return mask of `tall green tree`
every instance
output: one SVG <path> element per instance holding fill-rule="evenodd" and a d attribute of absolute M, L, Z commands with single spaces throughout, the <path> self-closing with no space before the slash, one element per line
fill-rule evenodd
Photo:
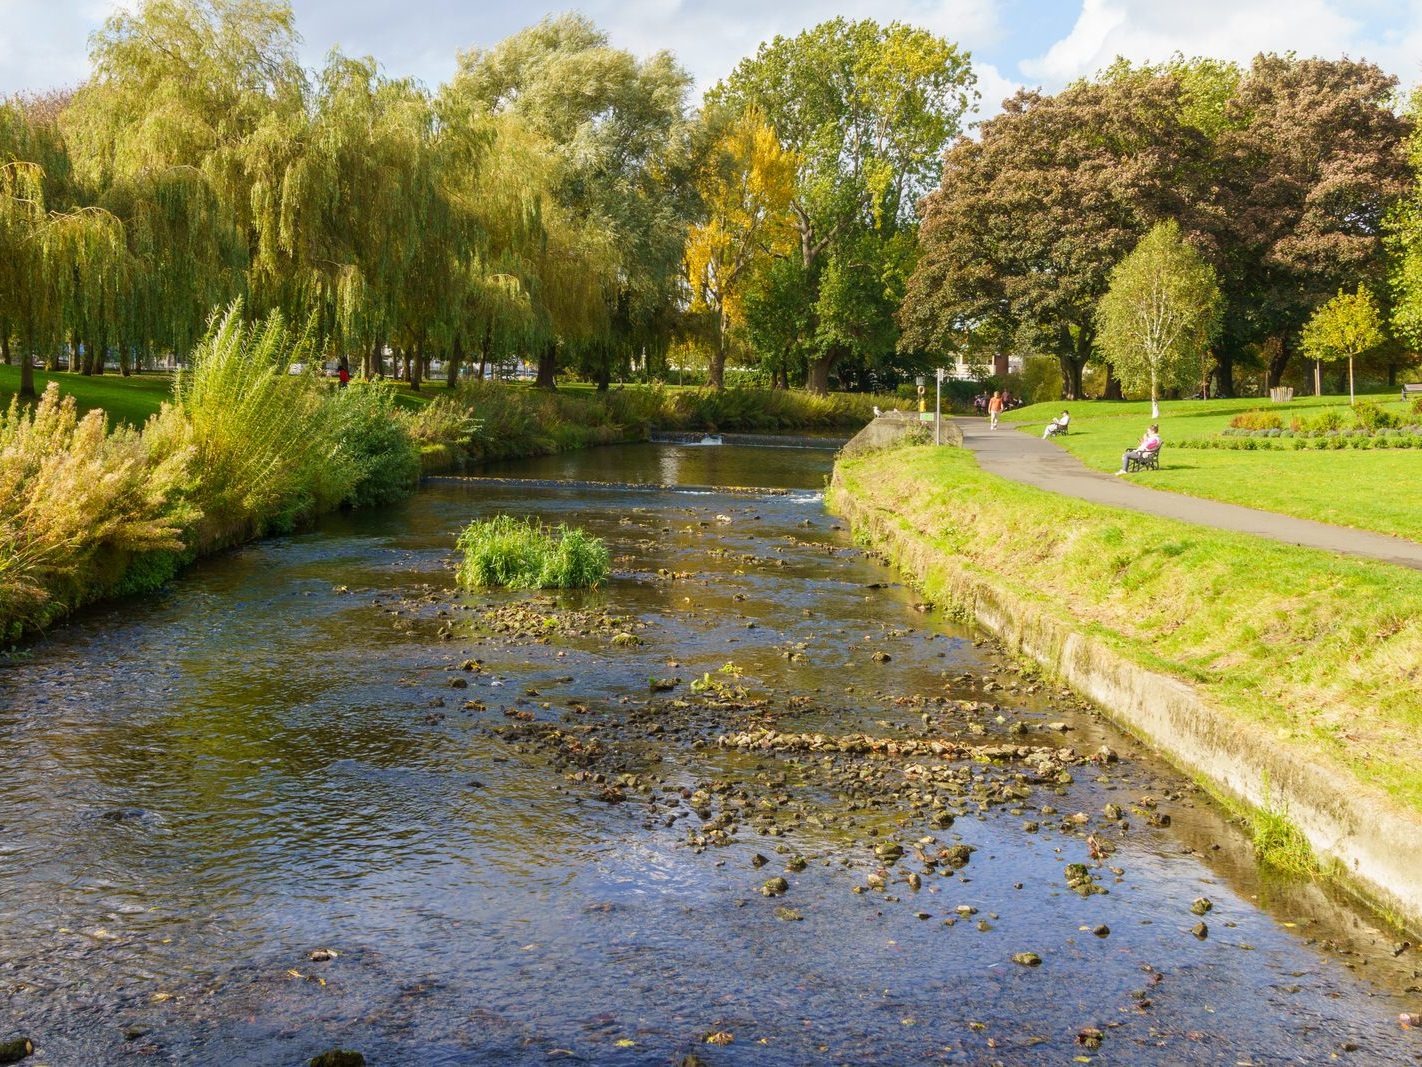
<path fill-rule="evenodd" d="M 1408 191 L 1406 149 L 1412 122 L 1393 108 L 1397 80 L 1366 60 L 1301 59 L 1293 56 L 1261 55 L 1253 61 L 1228 105 L 1229 125 L 1218 134 L 1215 147 L 1220 185 L 1216 198 L 1222 209 L 1218 231 L 1221 282 L 1229 298 L 1225 333 L 1233 346 L 1271 341 L 1267 385 L 1277 386 L 1298 348 L 1302 329 L 1314 309 L 1342 287 L 1364 282 L 1377 289 L 1386 283 L 1385 222 Z M 1222 392 L 1233 389 L 1225 366 Z"/>
<path fill-rule="evenodd" d="M 729 77 L 708 94 L 708 103 L 740 112 L 753 106 L 766 116 L 782 144 L 798 161 L 791 213 L 802 276 L 810 288 L 815 318 L 807 385 L 813 391 L 826 392 L 834 365 L 854 354 L 873 363 L 893 356 L 897 332 L 893 317 L 912 265 L 918 201 L 934 182 L 943 148 L 962 131 L 963 117 L 977 96 L 969 56 L 952 43 L 912 26 L 840 19 L 825 22 L 794 37 L 776 37 L 738 65 Z"/>
<path fill-rule="evenodd" d="M 540 340 L 537 384 L 553 389 L 559 350 L 584 356 L 604 387 L 610 372 L 609 357 L 628 358 L 645 325 L 681 296 L 682 254 L 692 203 L 688 154 L 691 126 L 685 106 L 691 79 L 667 51 L 642 60 L 612 46 L 604 33 L 582 15 L 566 15 L 547 19 L 489 49 L 462 53 L 457 74 L 444 95 L 476 102 L 491 114 L 515 116 L 546 141 L 558 160 L 560 172 L 553 190 L 561 218 L 555 227 L 565 239 L 560 257 L 543 257 L 544 265 L 561 271 L 592 253 L 615 255 L 614 282 L 599 322 L 587 315 L 568 316 L 566 306 L 539 318 L 543 323 L 582 327 L 580 334 L 550 334 Z M 545 300 L 561 301 L 550 284 L 539 286 Z"/>
<path fill-rule="evenodd" d="M 1317 309 L 1302 329 L 1301 348 L 1306 356 L 1320 362 L 1347 359 L 1350 403 L 1356 402 L 1354 374 L 1354 359 L 1386 342 L 1384 320 L 1372 293 L 1365 284 L 1360 284 L 1354 293 L 1341 291 Z"/>
<path fill-rule="evenodd" d="M 789 252 L 790 222 L 789 209 L 795 174 L 795 158 L 781 147 L 773 129 L 757 111 L 751 110 L 731 118 L 717 139 L 698 183 L 704 214 L 703 220 L 691 228 L 686 245 L 687 274 L 692 293 L 692 311 L 707 310 L 715 319 L 716 344 L 709 370 L 709 385 L 720 390 L 724 384 L 724 372 L 732 327 L 744 322 L 743 297 L 757 262 Z"/>
<path fill-rule="evenodd" d="M 1179 219 L 1185 233 L 1208 248 L 1212 229 L 1210 139 L 1184 118 L 1188 97 L 1182 80 L 1169 72 L 1078 83 L 1054 96 L 1026 91 L 1005 102 L 1003 113 L 982 125 L 978 140 L 959 139 L 945 155 L 941 185 L 927 197 L 917 265 L 900 312 L 905 344 L 931 351 L 952 350 L 963 336 L 982 332 L 1017 350 L 1052 355 L 1060 364 L 1064 399 L 1081 398 L 1083 368 L 1097 352 L 1097 305 L 1108 288 L 1111 270 L 1158 220 Z"/>
<path fill-rule="evenodd" d="M 1159 417 L 1159 397 L 1162 386 L 1194 387 L 1209 373 L 1209 345 L 1217 333 L 1223 304 L 1214 270 L 1183 237 L 1178 223 L 1170 220 L 1157 224 L 1111 272 L 1109 288 L 1097 308 L 1097 343 L 1127 388 L 1149 388 L 1153 417 Z"/>
<path fill-rule="evenodd" d="M 22 398 L 35 399 L 33 357 L 40 343 L 47 338 L 50 311 L 44 286 L 34 284 L 45 275 L 43 232 L 45 218 L 42 169 L 32 162 L 13 160 L 0 164 L 0 344 L 6 364 L 11 361 L 10 343 L 12 331 L 20 338 L 20 382 L 18 392 Z"/>

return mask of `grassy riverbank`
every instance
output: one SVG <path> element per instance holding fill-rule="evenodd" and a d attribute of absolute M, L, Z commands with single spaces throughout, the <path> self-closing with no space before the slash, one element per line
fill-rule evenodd
<path fill-rule="evenodd" d="M 171 400 L 174 378 L 170 373 L 148 372 L 127 377 L 112 372 L 97 376 L 87 376 L 65 372 L 48 373 L 35 370 L 36 390 L 42 392 L 50 382 L 58 383 L 62 396 L 73 396 L 81 415 L 95 409 L 103 409 L 111 427 L 122 424 L 139 427 L 153 415 L 157 414 L 163 402 Z M 20 367 L 0 364 L 0 409 L 6 408 L 19 385 Z"/>
<path fill-rule="evenodd" d="M 1230 450 L 1171 447 L 1182 441 L 1194 441 L 1222 434 L 1236 415 L 1257 410 L 1280 415 L 1286 424 L 1293 419 L 1312 420 L 1331 410 L 1347 418 L 1347 397 L 1302 397 L 1284 405 L 1258 399 L 1163 402 L 1159 422 L 1166 445 L 1161 470 L 1130 476 L 1151 487 L 1422 541 L 1422 512 L 1412 489 L 1422 471 L 1422 453 L 1415 449 Z M 1011 413 L 1011 421 L 1027 432 L 1037 433 L 1065 407 L 1072 415 L 1071 432 L 1055 441 L 1094 470 L 1113 471 L 1119 468 L 1123 451 L 1134 446 L 1150 419 L 1150 403 L 1090 401 L 1033 405 Z M 1395 392 L 1367 398 L 1392 415 L 1411 417 Z"/>
<path fill-rule="evenodd" d="M 1030 603 L 1042 612 L 1102 641 L 1135 663 L 1191 684 L 1222 710 L 1266 729 L 1277 742 L 1335 766 L 1414 811 L 1422 812 L 1422 608 L 1422 574 L 1133 513 L 1127 513 L 1012 483 L 984 473 L 966 451 L 918 447 L 881 453 L 839 465 L 840 490 L 892 517 L 900 528 L 977 577 Z M 945 595 L 944 583 L 930 574 L 924 580 L 930 594 Z"/>
<path fill-rule="evenodd" d="M 265 534 L 290 530 L 337 508 L 371 506 L 398 500 L 413 490 L 419 475 L 491 460 L 541 455 L 602 444 L 646 440 L 653 428 L 719 431 L 852 430 L 871 420 L 875 397 L 845 394 L 822 397 L 792 391 L 679 389 L 659 386 L 541 392 L 524 385 L 469 382 L 452 391 L 435 386 L 417 396 L 396 383 L 355 383 L 343 391 L 324 379 L 284 373 L 296 339 L 272 324 L 243 327 L 234 313 L 194 355 L 192 370 L 180 376 L 37 376 L 47 395 L 38 405 L 10 404 L 19 368 L 0 367 L 0 560 L 0 646 L 98 599 L 153 590 L 201 554 Z"/>

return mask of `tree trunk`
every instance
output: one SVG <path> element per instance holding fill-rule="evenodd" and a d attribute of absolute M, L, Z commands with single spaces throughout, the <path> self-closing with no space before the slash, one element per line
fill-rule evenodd
<path fill-rule="evenodd" d="M 1394 362 L 1387 363 L 1387 384 L 1389 388 L 1397 386 L 1397 375 L 1398 365 Z"/>
<path fill-rule="evenodd" d="M 36 395 L 34 377 L 32 352 L 33 348 L 32 341 L 27 339 L 23 346 L 20 355 L 20 381 L 18 395 L 21 399 L 34 399 Z"/>
<path fill-rule="evenodd" d="M 829 377 L 830 371 L 839 353 L 837 349 L 831 348 L 827 353 L 813 360 L 809 364 L 806 388 L 809 393 L 816 395 L 827 395 L 829 391 Z"/>
<path fill-rule="evenodd" d="M 478 372 L 478 380 L 482 382 L 485 378 L 486 366 L 489 362 L 492 351 L 492 326 L 487 324 L 481 348 Z"/>
<path fill-rule="evenodd" d="M 556 368 L 556 342 L 550 342 L 539 355 L 535 388 L 551 391 L 556 390 L 555 372 Z"/>
<path fill-rule="evenodd" d="M 417 344 L 414 353 L 406 352 L 406 359 L 408 375 L 407 380 L 413 391 L 419 392 L 424 363 L 424 343 L 421 339 Z"/>
<path fill-rule="evenodd" d="M 457 333 L 454 339 L 450 356 L 447 363 L 446 384 L 448 389 L 452 390 L 456 388 L 458 383 L 458 373 L 462 357 L 462 337 Z"/>
<path fill-rule="evenodd" d="M 1223 398 L 1232 398 L 1235 394 L 1235 388 L 1233 378 L 1233 366 L 1234 358 L 1233 353 L 1225 354 L 1216 353 L 1215 377 L 1217 385 L 1216 396 Z"/>
<path fill-rule="evenodd" d="M 708 373 L 708 385 L 712 388 L 718 390 L 724 390 L 724 373 L 726 358 L 726 334 L 728 325 L 726 313 L 722 310 L 718 318 L 718 333 L 716 346 L 712 353 Z"/>
<path fill-rule="evenodd" d="M 0 359 L 4 365 L 8 366 L 12 364 L 12 357 L 8 324 L 0 319 Z"/>
<path fill-rule="evenodd" d="M 368 358 L 368 378 L 384 377 L 383 341 L 378 338 L 373 342 Z"/>
<path fill-rule="evenodd" d="M 1071 354 L 1059 354 L 1059 365 L 1062 376 L 1062 383 L 1061 400 L 1074 401 L 1085 399 L 1082 381 L 1084 366 L 1086 361 Z"/>
<path fill-rule="evenodd" d="M 1266 384 L 1267 388 L 1272 389 L 1280 386 L 1283 374 L 1292 355 L 1290 351 L 1286 340 L 1281 338 L 1278 348 L 1270 357 L 1268 362 Z"/>
<path fill-rule="evenodd" d="M 1119 380 L 1116 376 L 1113 363 L 1107 362 L 1104 367 L 1107 375 L 1103 400 L 1119 401 L 1123 399 L 1122 389 Z"/>

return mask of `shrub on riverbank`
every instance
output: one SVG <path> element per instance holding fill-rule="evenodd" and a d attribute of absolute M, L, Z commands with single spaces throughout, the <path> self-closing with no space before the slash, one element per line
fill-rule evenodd
<path fill-rule="evenodd" d="M 60 399 L 58 387 L 52 383 L 31 411 L 12 401 L 7 411 L 0 412 L 0 638 L 12 639 L 24 628 L 40 627 L 86 600 L 119 587 L 130 559 L 137 554 L 168 553 L 182 548 L 181 530 L 196 516 L 184 493 L 190 485 L 192 452 L 183 446 L 155 456 L 143 435 L 126 427 L 107 434 L 103 413 L 96 410 L 79 419 L 73 398 Z"/>
<path fill-rule="evenodd" d="M 399 416 L 393 389 L 378 383 L 353 382 L 347 388 L 339 390 L 327 400 L 334 421 L 336 441 L 354 464 L 355 480 L 343 501 L 357 508 L 386 504 L 405 498 L 417 487 L 421 471 L 420 449 L 406 421 Z"/>
<path fill-rule="evenodd" d="M 532 520 L 500 515 L 492 519 L 472 522 L 459 536 L 457 546 L 464 554 L 456 576 L 462 585 L 481 588 L 500 587 L 515 589 L 563 588 L 592 588 L 605 583 L 610 569 L 610 557 L 605 543 L 579 529 L 565 526 L 550 528 Z"/>
<path fill-rule="evenodd" d="M 13 639 L 100 597 L 153 590 L 174 575 L 181 564 L 203 551 L 295 525 L 345 504 L 357 506 L 389 502 L 413 491 L 419 474 L 419 450 L 387 387 L 359 386 L 335 392 L 318 379 L 286 372 L 302 343 L 275 317 L 247 326 L 236 304 L 214 326 L 176 382 L 174 397 L 140 432 L 124 425 L 107 432 L 104 413 L 96 408 L 80 419 L 74 398 L 62 398 L 54 382 L 32 411 L 14 402 L 0 417 L 0 639 Z"/>
<path fill-rule="evenodd" d="M 200 477 L 195 497 L 204 514 L 197 538 L 202 543 L 222 544 L 274 530 L 289 530 L 302 519 L 332 509 L 353 492 L 358 476 L 357 462 L 340 446 L 335 408 L 315 378 L 286 373 L 292 356 L 299 352 L 299 343 L 276 314 L 259 323 L 243 323 L 240 304 L 235 304 L 214 326 L 208 337 L 193 351 L 190 367 L 177 376 L 173 401 L 144 431 L 158 443 L 192 444 Z"/>
<path fill-rule="evenodd" d="M 717 432 L 765 432 L 799 430 L 857 430 L 872 419 L 876 401 L 887 406 L 890 400 L 861 394 L 818 396 L 798 391 L 738 389 L 670 389 L 660 385 L 618 387 L 603 393 L 569 391 L 552 393 L 494 382 L 466 382 L 450 397 L 439 397 L 411 417 L 414 434 L 426 445 L 474 462 L 556 453 L 595 445 L 646 440 L 653 429 Z M 460 436 L 457 447 L 450 439 Z"/>

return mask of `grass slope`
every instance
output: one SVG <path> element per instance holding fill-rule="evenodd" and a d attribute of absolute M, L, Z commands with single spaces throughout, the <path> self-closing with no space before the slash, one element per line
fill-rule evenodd
<path fill-rule="evenodd" d="M 81 414 L 95 408 L 102 408 L 107 414 L 110 427 L 120 422 L 138 427 L 159 410 L 160 405 L 171 398 L 173 378 L 170 374 L 147 372 L 125 378 L 116 372 L 97 376 L 87 376 L 62 372 L 51 374 L 35 370 L 35 389 L 41 393 L 51 380 L 59 382 L 62 395 L 74 395 Z M 0 407 L 8 407 L 12 396 L 19 387 L 20 369 L 17 365 L 0 365 Z"/>
<path fill-rule="evenodd" d="M 1165 444 L 1161 471 L 1130 475 L 1132 479 L 1156 488 L 1422 541 L 1422 502 L 1415 488 L 1422 471 L 1422 454 L 1415 450 L 1257 451 L 1170 449 L 1172 441 L 1211 436 L 1228 427 L 1230 418 L 1241 412 L 1264 409 L 1290 416 L 1314 416 L 1325 407 L 1347 406 L 1347 397 L 1303 397 L 1282 406 L 1258 399 L 1164 402 L 1159 423 Z M 1055 440 L 1088 466 L 1105 472 L 1119 469 L 1122 452 L 1135 445 L 1150 419 L 1150 403 L 1089 401 L 1033 405 L 1011 413 L 1011 421 L 1026 432 L 1036 433 L 1065 407 L 1072 415 L 1071 433 Z M 1369 398 L 1399 414 L 1407 409 L 1394 393 Z"/>
<path fill-rule="evenodd" d="M 1305 746 L 1419 811 L 1422 806 L 1422 573 L 1112 509 L 1014 483 L 983 472 L 966 450 L 922 447 L 880 453 L 840 464 L 848 490 L 899 515 L 900 521 L 975 572 L 1100 637 L 1139 663 L 1198 685 L 1221 707 L 1270 727 L 1282 743 Z"/>

